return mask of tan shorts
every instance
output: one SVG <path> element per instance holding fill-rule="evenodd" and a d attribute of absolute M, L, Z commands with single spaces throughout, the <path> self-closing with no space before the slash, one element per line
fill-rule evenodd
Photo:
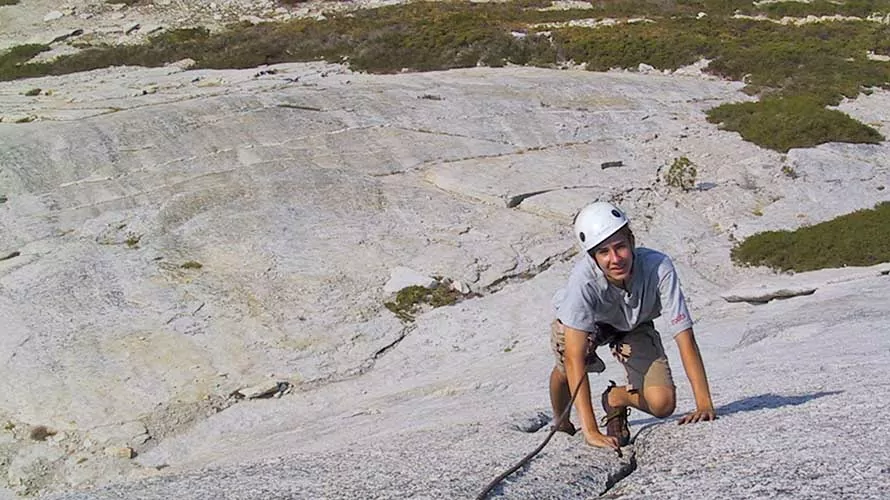
<path fill-rule="evenodd" d="M 627 377 L 628 390 L 638 390 L 645 387 L 656 386 L 674 386 L 670 369 L 659 334 L 655 329 L 653 323 L 642 323 L 635 329 L 625 335 L 612 351 L 613 356 L 624 366 Z M 558 321 L 553 321 L 551 325 L 551 348 L 554 354 L 557 368 L 565 374 L 564 360 L 565 342 L 564 326 Z M 595 352 L 595 347 L 592 334 L 588 336 L 586 369 L 590 372 L 592 358 L 591 354 Z"/>

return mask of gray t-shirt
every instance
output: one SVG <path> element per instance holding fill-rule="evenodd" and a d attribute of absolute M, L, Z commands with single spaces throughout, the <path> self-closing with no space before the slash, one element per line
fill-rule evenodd
<path fill-rule="evenodd" d="M 629 291 L 624 290 L 610 283 L 591 257 L 585 253 L 575 264 L 565 287 L 557 292 L 553 299 L 557 318 L 565 325 L 578 330 L 590 332 L 595 330 L 595 322 L 604 322 L 622 331 L 631 331 L 641 324 L 655 319 L 664 313 L 668 319 L 668 333 L 673 336 L 693 326 L 675 269 L 669 257 L 661 252 L 639 247 L 634 250 L 634 260 Z"/>

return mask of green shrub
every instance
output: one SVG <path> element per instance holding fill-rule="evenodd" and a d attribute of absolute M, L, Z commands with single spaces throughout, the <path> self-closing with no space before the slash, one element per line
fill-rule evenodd
<path fill-rule="evenodd" d="M 141 235 L 134 234 L 130 233 L 124 242 L 128 248 L 134 249 L 139 247 L 139 244 L 141 240 Z"/>
<path fill-rule="evenodd" d="M 558 49 L 577 63 L 586 63 L 589 69 L 632 68 L 643 62 L 659 69 L 674 69 L 702 58 L 711 60 L 705 71 L 726 78 L 746 81 L 748 94 L 761 96 L 763 103 L 723 106 L 709 113 L 712 121 L 726 121 L 726 129 L 741 131 L 744 139 L 764 147 L 784 151 L 791 147 L 805 147 L 831 141 L 872 143 L 883 139 L 876 131 L 836 112 L 827 111 L 824 106 L 837 104 L 845 97 L 855 97 L 867 87 L 887 87 L 890 80 L 890 64 L 868 60 L 865 56 L 869 50 L 882 54 L 890 53 L 890 27 L 876 23 L 846 22 L 822 23 L 800 26 L 785 26 L 772 23 L 709 16 L 700 20 L 684 17 L 660 20 L 656 23 L 625 24 L 593 30 L 577 28 L 557 30 L 554 36 Z M 769 99 L 786 96 L 788 101 Z"/>
<path fill-rule="evenodd" d="M 39 425 L 30 429 L 29 433 L 29 437 L 33 440 L 38 441 L 44 441 L 48 438 L 56 435 L 58 431 L 51 429 L 44 425 Z"/>
<path fill-rule="evenodd" d="M 886 87 L 890 78 L 890 64 L 867 60 L 866 54 L 869 49 L 881 54 L 887 51 L 890 27 L 876 23 L 846 22 L 819 23 L 800 26 L 787 26 L 755 21 L 738 20 L 724 22 L 710 21 L 727 41 L 717 52 L 707 71 L 719 76 L 736 80 L 745 80 L 754 92 L 764 94 L 809 95 L 824 104 L 836 104 L 844 97 L 855 97 L 866 87 Z"/>
<path fill-rule="evenodd" d="M 674 159 L 665 176 L 665 183 L 669 186 L 687 191 L 692 189 L 696 186 L 697 173 L 697 169 L 694 163 L 686 157 L 682 156 Z"/>
<path fill-rule="evenodd" d="M 732 249 L 731 256 L 735 263 L 745 265 L 763 265 L 777 270 L 801 272 L 827 268 L 837 268 L 847 266 L 866 266 L 890 261 L 890 202 L 883 202 L 871 209 L 861 210 L 815 225 L 801 228 L 795 231 L 769 231 L 752 235 Z"/>
<path fill-rule="evenodd" d="M 16 5 L 21 1 L 19 0 L 0 0 L 0 6 L 7 6 Z"/>
<path fill-rule="evenodd" d="M 783 91 L 790 94 L 812 93 L 826 102 L 857 94 L 863 86 L 886 86 L 889 65 L 866 60 L 865 52 L 890 53 L 890 28 L 876 23 L 822 23 L 798 27 L 727 18 L 724 14 L 746 2 L 692 1 L 633 1 L 594 2 L 592 10 L 540 11 L 534 8 L 541 1 L 481 4 L 454 2 L 415 3 L 332 15 L 325 21 L 300 19 L 282 23 L 236 24 L 215 35 L 199 28 L 173 31 L 156 36 L 143 46 L 98 47 L 76 54 L 60 57 L 51 64 L 33 65 L 26 74 L 0 72 L 0 78 L 6 79 L 43 74 L 60 74 L 113 65 L 156 66 L 190 56 L 202 68 L 246 68 L 271 63 L 324 59 L 338 63 L 346 58 L 354 69 L 385 73 L 408 69 L 421 71 L 471 66 L 481 64 L 497 66 L 508 63 L 550 66 L 568 59 L 587 64 L 590 69 L 632 68 L 643 62 L 660 69 L 673 69 L 705 57 L 713 60 L 708 70 L 728 78 L 741 79 L 747 75 L 754 90 Z M 533 24 L 594 16 L 650 16 L 655 20 L 596 29 L 568 28 L 550 30 L 554 41 L 536 34 Z M 694 14 L 703 10 L 712 15 L 700 20 Z M 529 36 L 515 37 L 509 32 L 522 31 Z"/>
<path fill-rule="evenodd" d="M 699 22 L 688 18 L 676 20 L 661 20 L 656 23 L 641 23 L 621 25 L 593 30 L 585 28 L 569 28 L 558 31 L 554 36 L 558 44 L 564 51 L 566 57 L 579 64 L 585 62 L 589 70 L 604 71 L 614 68 L 636 68 L 641 62 L 659 69 L 673 70 L 693 63 L 699 59 L 713 54 L 716 41 L 711 34 L 693 28 Z"/>
<path fill-rule="evenodd" d="M 191 260 L 183 263 L 180 267 L 184 269 L 188 269 L 193 270 L 201 269 L 203 266 L 202 264 L 196 261 Z"/>
<path fill-rule="evenodd" d="M 794 168 L 789 165 L 783 165 L 781 168 L 781 172 L 787 177 L 793 180 L 799 178 L 799 175 Z"/>
<path fill-rule="evenodd" d="M 747 14 L 764 14 L 771 18 L 792 17 L 804 17 L 808 15 L 823 16 L 839 15 L 860 17 L 864 18 L 873 13 L 887 13 L 890 8 L 890 3 L 886 0 L 846 0 L 842 2 L 830 0 L 813 0 L 809 2 L 786 1 L 771 3 L 765 3 L 755 7 L 752 2 L 739 7 L 739 12 Z"/>
<path fill-rule="evenodd" d="M 29 64 L 25 64 L 31 59 L 42 52 L 50 50 L 49 45 L 37 44 L 27 44 L 23 45 L 15 46 L 0 54 L 0 81 L 18 79 L 46 74 L 41 65 Z"/>
<path fill-rule="evenodd" d="M 789 97 L 787 98 L 769 98 L 756 102 L 725 104 L 712 109 L 707 112 L 708 121 L 721 124 L 721 128 L 738 132 L 747 141 L 781 152 L 786 152 L 792 148 L 810 147 L 827 142 L 876 143 L 884 139 L 878 131 L 851 118 L 840 111 L 826 109 L 814 99 L 807 97 Z"/>
<path fill-rule="evenodd" d="M 841 4 L 823 0 L 807 4 L 788 2 L 755 6 L 748 0 L 594 0 L 589 10 L 541 11 L 549 0 L 521 0 L 512 2 L 421 2 L 330 14 L 326 20 L 301 19 L 256 24 L 237 23 L 216 34 L 202 28 L 172 30 L 152 37 L 144 45 L 96 46 L 42 63 L 26 63 L 35 55 L 50 48 L 42 45 L 19 46 L 0 56 L 0 80 L 85 71 L 115 65 L 158 66 L 185 58 L 195 59 L 197 68 L 245 68 L 285 62 L 322 60 L 347 63 L 353 70 L 383 73 L 518 64 L 554 67 L 570 60 L 596 70 L 637 67 L 642 62 L 668 71 L 704 58 L 711 61 L 705 70 L 720 77 L 747 81 L 746 93 L 762 97 L 763 104 L 726 105 L 711 111 L 711 117 L 755 144 L 780 151 L 829 141 L 872 142 L 883 140 L 875 130 L 822 108 L 871 88 L 890 88 L 890 63 L 868 60 L 867 52 L 890 55 L 890 26 L 868 22 L 827 22 L 798 26 L 731 18 L 733 12 L 778 14 L 801 13 L 863 15 L 867 12 L 890 12 L 890 0 L 849 0 Z M 536 28 L 536 24 L 591 17 L 645 17 L 652 22 L 625 23 L 602 28 Z M 699 11 L 709 14 L 698 20 Z"/>
<path fill-rule="evenodd" d="M 391 302 L 385 302 L 384 306 L 396 315 L 400 320 L 407 322 L 413 321 L 415 315 L 422 309 L 423 303 L 435 308 L 450 305 L 456 303 L 461 295 L 458 291 L 454 290 L 445 283 L 440 282 L 435 288 L 428 288 L 414 285 L 404 288 L 397 293 L 395 301 Z"/>

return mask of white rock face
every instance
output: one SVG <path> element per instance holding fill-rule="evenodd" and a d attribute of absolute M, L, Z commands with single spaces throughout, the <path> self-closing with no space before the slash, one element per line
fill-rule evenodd
<path fill-rule="evenodd" d="M 459 281 L 453 281 L 450 286 L 452 290 L 456 291 L 462 294 L 469 294 L 471 291 L 470 287 L 465 283 Z"/>
<path fill-rule="evenodd" d="M 890 431 L 885 420 L 858 418 L 887 402 L 888 267 L 833 270 L 789 276 L 731 266 L 731 241 L 767 229 L 793 229 L 888 200 L 888 145 L 829 144 L 784 155 L 762 150 L 704 121 L 704 110 L 721 103 L 746 100 L 738 84 L 701 76 L 704 61 L 671 76 L 510 68 L 373 76 L 318 62 L 233 71 L 194 70 L 188 59 L 161 69 L 119 68 L 0 84 L 0 257 L 0 404 L 0 446 L 0 499 L 9 492 L 58 491 L 60 498 L 258 498 L 469 497 L 539 443 L 546 433 L 550 298 L 566 277 L 575 254 L 568 224 L 576 210 L 593 199 L 612 199 L 628 211 L 640 243 L 672 254 L 692 307 L 720 421 L 686 428 L 633 414 L 633 432 L 644 429 L 622 459 L 562 434 L 502 491 L 507 498 L 567 498 L 601 493 L 611 477 L 632 473 L 613 492 L 630 498 L 771 496 L 883 498 Z M 434 274 L 450 278 L 454 289 L 473 296 L 404 324 L 382 306 L 390 294 L 410 284 L 430 285 Z M 161 25 L 175 27 L 180 2 L 158 2 L 164 16 L 146 22 L 137 9 L 120 7 L 110 37 L 138 24 L 134 40 Z M 890 93 L 877 91 L 838 107 L 887 134 Z M 656 182 L 660 170 L 678 155 L 690 157 L 699 168 L 699 190 L 678 193 Z M 44 11 L 11 6 L 18 19 L 0 44 L 41 23 Z M 673 343 L 665 339 L 678 387 L 680 412 L 694 404 Z M 279 390 L 279 379 L 296 385 L 293 394 L 234 403 L 225 399 L 238 389 L 257 396 Z M 85 12 L 79 3 L 70 15 L 52 21 L 53 30 L 73 33 Z M 275 15 L 273 3 L 245 1 L 242 16 Z M 60 430 L 55 438 L 34 442 L 25 430 L 41 424 Z M 132 482 L 79 494 L 75 488 L 126 480 Z M 594 390 L 622 372 L 612 363 Z M 110 7 L 95 10 L 97 24 L 113 18 Z M 216 9 L 236 8 L 235 3 L 216 1 Z"/>
<path fill-rule="evenodd" d="M 411 286 L 419 286 L 427 288 L 433 287 L 436 283 L 435 279 L 409 268 L 399 266 L 394 268 L 390 272 L 390 278 L 383 287 L 384 292 L 390 293 L 394 293 L 404 288 Z"/>
<path fill-rule="evenodd" d="M 141 445 L 149 438 L 148 431 L 145 426 L 141 421 L 133 421 L 120 424 L 114 424 L 90 430 L 88 434 L 90 439 L 97 443 L 114 445 L 120 447 L 136 446 Z"/>
<path fill-rule="evenodd" d="M 0 262 L 0 313 L 6 319 L 0 336 L 2 416 L 25 425 L 48 424 L 71 436 L 62 441 L 87 462 L 49 460 L 57 488 L 138 474 L 216 465 L 265 473 L 267 463 L 300 463 L 309 476 L 295 476 L 306 492 L 335 480 L 348 485 L 343 492 L 384 491 L 410 497 L 416 483 L 445 497 L 467 496 L 538 443 L 541 434 L 516 431 L 516 423 L 547 409 L 546 378 L 551 360 L 546 341 L 550 297 L 565 277 L 574 254 L 568 227 L 572 214 L 591 199 L 614 199 L 629 212 L 641 243 L 672 254 L 697 317 L 705 318 L 701 334 L 718 406 L 767 393 L 786 398 L 815 394 L 827 387 L 820 371 L 792 390 L 782 385 L 739 386 L 733 377 L 761 356 L 758 346 L 777 335 L 790 344 L 826 335 L 822 331 L 857 328 L 856 317 L 794 312 L 801 305 L 840 300 L 866 284 L 880 294 L 887 281 L 880 272 L 813 277 L 799 282 L 776 276 L 769 289 L 818 288 L 818 294 L 768 303 L 785 322 L 770 328 L 768 317 L 737 324 L 751 306 L 726 304 L 719 295 L 747 280 L 755 288 L 770 272 L 734 268 L 727 259 L 732 239 L 763 229 L 817 222 L 885 199 L 887 146 L 830 145 L 780 155 L 754 147 L 702 120 L 704 108 L 743 97 L 737 84 L 685 77 L 511 68 L 384 76 L 360 75 L 325 64 L 289 64 L 256 70 L 110 69 L 66 77 L 0 84 L 0 91 L 25 86 L 53 90 L 38 101 L 6 97 L 1 109 L 31 113 L 45 122 L 1 125 L 4 201 L 0 215 L 0 249 L 14 257 Z M 607 478 L 630 465 L 562 437 L 549 446 L 571 464 L 598 464 L 582 483 L 565 483 L 565 467 L 541 460 L 513 486 L 517 497 L 572 496 L 578 487 L 599 492 Z M 401 284 L 380 288 L 399 267 L 447 277 L 481 295 L 453 306 L 434 310 L 407 327 L 381 305 Z M 150 498 L 164 498 L 197 488 L 237 488 L 249 497 L 258 484 L 246 480 L 237 487 L 211 475 L 132 485 Z M 681 153 L 695 161 L 707 190 L 677 193 L 656 183 L 657 170 Z M 279 399 L 216 403 L 257 378 L 293 381 L 298 391 Z M 362 464 L 390 477 L 407 456 L 421 476 L 388 487 L 331 467 L 334 462 Z M 443 470 L 468 471 L 463 459 L 490 456 L 493 465 L 462 481 L 438 483 Z M 818 364 L 806 351 L 774 359 L 805 372 Z M 103 456 L 105 447 L 133 447 L 133 461 Z M 684 410 L 690 408 L 688 388 L 673 356 Z M 383 458 L 345 451 L 349 442 L 362 442 L 360 450 L 379 450 Z M 796 180 L 781 174 L 783 160 L 800 173 Z M 103 438 L 86 431 L 98 427 L 121 430 Z M 9 448 L 27 451 L 32 444 L 15 438 Z M 840 157 L 853 171 L 845 177 L 836 172 Z M 877 302 L 861 316 L 874 319 L 883 306 Z M 133 421 L 147 432 L 114 426 Z M 622 168 L 600 168 L 606 161 L 622 161 Z M 35 470 L 21 459 L 16 474 Z M 797 457 L 791 444 L 778 449 Z M 855 115 L 859 104 L 843 104 Z"/>
<path fill-rule="evenodd" d="M 60 78 L 2 83 L 0 90 L 24 85 L 53 90 L 39 101 L 6 101 L 2 107 L 54 121 L 1 125 L 4 201 L 0 249 L 14 257 L 0 262 L 2 330 L 2 415 L 19 423 L 52 425 L 69 435 L 66 446 L 91 458 L 81 464 L 53 459 L 48 467 L 71 484 L 115 479 L 140 468 L 249 463 L 303 450 L 298 461 L 314 474 L 301 485 L 351 481 L 356 491 L 388 488 L 330 470 L 329 458 L 369 464 L 388 475 L 395 456 L 410 456 L 417 466 L 466 470 L 457 457 L 490 455 L 496 439 L 499 464 L 456 487 L 424 482 L 447 497 L 466 496 L 541 440 L 538 434 L 504 434 L 511 413 L 521 422 L 547 408 L 545 379 L 550 359 L 546 344 L 550 296 L 565 277 L 574 252 L 567 225 L 577 209 L 594 198 L 616 199 L 630 214 L 641 243 L 673 254 L 697 317 L 735 317 L 719 295 L 747 280 L 754 288 L 769 272 L 736 269 L 727 260 L 731 240 L 762 229 L 810 223 L 871 205 L 885 196 L 887 146 L 830 145 L 791 152 L 784 161 L 801 174 L 794 180 L 780 173 L 783 160 L 705 122 L 701 112 L 717 102 L 742 99 L 738 84 L 683 77 L 527 69 L 480 69 L 373 77 L 322 64 L 289 64 L 258 70 L 111 69 Z M 719 405 L 746 397 L 720 368 L 743 370 L 746 353 L 778 330 L 801 343 L 841 320 L 807 313 L 775 330 L 735 327 L 734 340 L 709 343 L 707 333 L 728 329 L 712 318 L 701 334 Z M 406 282 L 386 282 L 399 267 L 450 278 L 482 296 L 425 314 L 407 328 L 381 304 Z M 788 308 L 849 293 L 846 279 L 885 287 L 875 271 L 845 278 L 818 275 L 805 282 L 776 277 L 772 289 L 818 288 L 819 293 L 772 303 Z M 214 401 L 272 373 L 306 387 L 280 399 L 246 401 L 221 411 Z M 708 189 L 680 194 L 655 183 L 657 169 L 681 153 L 694 160 Z M 519 496 L 573 495 L 562 471 L 542 460 L 516 488 Z M 610 474 L 629 466 L 565 438 L 552 451 L 602 466 L 585 484 L 596 491 Z M 394 458 L 377 461 L 342 451 L 351 438 Z M 129 429 L 87 439 L 87 429 L 134 421 L 147 431 Z M 134 462 L 104 456 L 103 447 L 133 447 Z M 177 493 L 142 484 L 147 496 L 161 498 Z M 838 157 L 854 171 L 838 178 Z M 190 489 L 190 480 L 176 479 L 168 487 Z M 471 439 L 479 422 L 495 426 Z M 30 449 L 26 441 L 12 440 L 13 450 Z M 622 168 L 600 168 L 607 161 L 622 161 Z M 100 106 L 116 107 L 115 113 L 97 115 Z M 799 387 L 800 394 L 815 394 L 814 385 Z M 141 437 L 158 432 L 162 442 Z M 429 435 L 425 421 L 441 430 Z M 17 472 L 33 470 L 20 460 Z M 398 412 L 400 425 L 387 424 Z"/>
<path fill-rule="evenodd" d="M 190 58 L 186 58 L 181 60 L 170 63 L 166 66 L 183 70 L 191 69 L 196 65 L 196 61 Z"/>
<path fill-rule="evenodd" d="M 60 19 L 66 15 L 59 11 L 55 10 L 51 11 L 44 16 L 43 19 L 45 22 L 49 22 L 54 21 L 58 19 Z"/>

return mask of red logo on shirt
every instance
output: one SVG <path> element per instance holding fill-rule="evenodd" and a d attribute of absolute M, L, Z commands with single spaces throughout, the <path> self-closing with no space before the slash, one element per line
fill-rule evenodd
<path fill-rule="evenodd" d="M 674 318 L 671 322 L 672 325 L 675 325 L 685 320 L 686 320 L 687 317 L 685 313 L 680 313 L 679 315 Z"/>

